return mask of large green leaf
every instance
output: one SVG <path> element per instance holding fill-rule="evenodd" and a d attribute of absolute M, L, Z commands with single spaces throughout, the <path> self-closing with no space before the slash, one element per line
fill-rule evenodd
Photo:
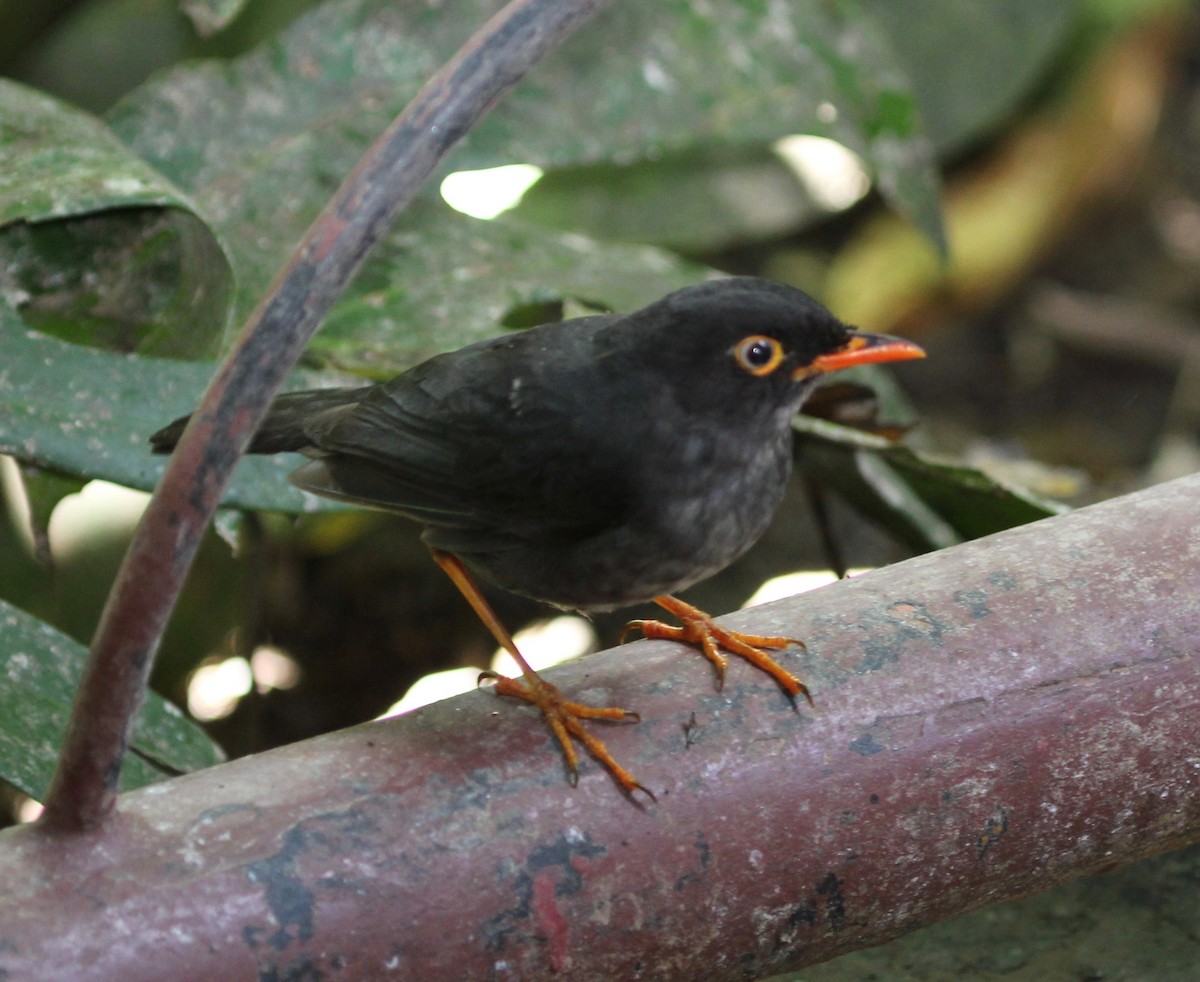
<path fill-rule="evenodd" d="M 0 777 L 36 799 L 43 799 L 53 773 L 87 652 L 84 647 L 35 618 L 0 600 Z M 121 789 L 135 788 L 177 774 L 213 765 L 224 758 L 219 748 L 193 723 L 163 699 L 151 692 L 136 721 L 130 753 L 122 772 Z"/>
<path fill-rule="evenodd" d="M 933 550 L 1062 513 L 1068 507 L 1009 484 L 982 471 L 863 432 L 824 420 L 802 415 L 795 420 L 798 454 L 803 466 L 820 484 L 836 491 L 862 513 L 919 551 Z"/>
<path fill-rule="evenodd" d="M 603 162 L 562 169 L 547 174 L 526 193 L 516 212 L 533 221 L 602 238 L 648 243 L 699 253 L 778 236 L 824 217 L 840 206 L 819 200 L 800 176 L 766 145 L 745 141 L 736 144 L 696 148 L 629 163 Z M 960 0 L 860 0 L 864 16 L 858 20 L 871 43 L 856 50 L 855 63 L 871 65 L 873 73 L 898 76 L 891 98 L 897 115 L 912 111 L 907 95 L 897 99 L 894 93 L 912 92 L 928 137 L 940 153 L 950 153 L 1004 121 L 1045 72 L 1070 31 L 1078 0 L 1001 0 L 991 3 L 964 3 Z M 904 175 L 884 173 L 884 181 L 921 180 L 919 167 L 909 167 Z M 899 189 L 895 195 L 903 200 L 909 192 Z M 885 144 L 876 147 L 877 165 Z M 813 132 L 800 125 L 795 132 Z"/>
<path fill-rule="evenodd" d="M 860 150 L 893 185 L 907 187 L 903 204 L 934 225 L 936 180 L 900 73 L 850 4 L 830 5 L 819 0 L 727 3 L 702 7 L 684 0 L 665 0 L 651 4 L 618 4 L 532 73 L 468 139 L 448 167 L 473 168 L 526 160 L 548 168 L 646 158 L 715 142 L 760 142 L 797 131 L 822 132 Z M 156 167 L 195 196 L 232 250 L 238 274 L 238 310 L 244 313 L 257 299 L 313 216 L 359 155 L 437 66 L 499 5 L 495 0 L 455 0 L 434 6 L 378 0 L 342 0 L 322 6 L 287 29 L 275 43 L 230 64 L 203 63 L 180 67 L 132 94 L 109 114 L 115 131 Z M 392 282 L 426 324 L 447 325 L 439 313 L 449 292 L 457 293 L 455 328 L 494 333 L 497 296 L 525 303 L 584 292 L 563 283 L 561 261 L 543 274 L 530 256 L 518 289 L 507 266 L 485 263 L 477 272 L 468 244 L 481 233 L 476 223 L 447 209 L 427 206 L 420 217 L 406 215 L 392 239 L 374 253 L 365 280 Z M 355 362 L 368 364 L 380 355 L 376 338 L 367 337 Z M 453 254 L 426 260 L 439 274 L 412 260 L 445 242 Z M 520 249 L 539 232 L 507 232 Z M 659 293 L 678 283 L 678 269 L 660 283 Z M 400 333 L 413 325 L 396 320 Z"/>
<path fill-rule="evenodd" d="M 103 478 L 134 488 L 150 490 L 160 477 L 166 458 L 150 456 L 147 437 L 170 419 L 193 408 L 212 371 L 212 365 L 117 354 L 67 343 L 29 330 L 12 309 L 0 301 L 0 349 L 5 353 L 0 368 L 0 452 L 60 473 Z M 229 505 L 252 509 L 313 510 L 327 505 L 287 485 L 286 474 L 298 462 L 296 457 L 248 458 L 241 462 L 224 499 Z M 298 388 L 313 380 L 302 375 L 295 380 Z"/>
<path fill-rule="evenodd" d="M 193 357 L 216 351 L 222 341 L 232 285 L 229 265 L 217 241 L 184 195 L 113 136 L 99 120 L 22 86 L 0 80 L 0 293 L 37 327 L 78 343 Z"/>
<path fill-rule="evenodd" d="M 675 289 L 703 279 L 709 270 L 653 248 L 611 243 L 503 222 L 486 222 L 453 213 L 443 202 L 426 198 L 412 205 L 381 251 L 388 261 L 369 263 L 343 301 L 336 306 L 309 348 L 309 358 L 326 359 L 338 368 L 384 378 L 438 353 L 496 334 L 503 326 L 524 327 L 559 317 L 564 298 L 590 307 L 626 311 L 636 309 Z"/>
<path fill-rule="evenodd" d="M 912 88 L 928 135 L 941 154 L 956 151 L 1009 118 L 1038 82 L 1047 75 L 1052 60 L 1068 39 L 1079 14 L 1080 0 L 992 0 L 988 2 L 964 2 L 960 0 L 858 0 L 888 38 Z"/>
<path fill-rule="evenodd" d="M 771 147 L 753 143 L 702 147 L 629 164 L 592 164 L 550 171 L 529 188 L 504 220 L 520 219 L 597 238 L 650 244 L 698 255 L 780 237 L 830 214 L 830 206 L 816 199 L 801 176 Z M 865 186 L 855 193 L 866 194 Z"/>
<path fill-rule="evenodd" d="M 27 87 L 0 78 L 0 147 L 5 165 L 0 170 L 0 226 L 19 221 L 44 221 L 122 207 L 157 206 L 186 207 L 186 202 L 159 173 L 130 152 L 99 120 Z"/>

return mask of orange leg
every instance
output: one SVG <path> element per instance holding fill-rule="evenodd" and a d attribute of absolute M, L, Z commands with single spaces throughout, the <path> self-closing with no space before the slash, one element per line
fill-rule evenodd
<path fill-rule="evenodd" d="M 514 697 L 531 703 L 540 709 L 563 750 L 571 784 L 577 784 L 578 757 L 570 738 L 578 740 L 614 777 L 627 794 L 639 789 L 654 801 L 655 796 L 614 759 L 603 742 L 585 729 L 579 720 L 586 719 L 627 720 L 637 722 L 640 717 L 634 712 L 614 707 L 595 708 L 567 700 L 556 687 L 544 681 L 532 668 L 518 650 L 513 640 L 479 590 L 469 572 L 456 556 L 433 548 L 433 558 L 449 576 L 496 640 L 513 658 L 521 668 L 523 679 L 512 679 L 490 671 L 482 672 L 479 679 L 494 678 L 496 694 Z"/>
<path fill-rule="evenodd" d="M 792 643 L 804 647 L 803 642 L 790 638 L 753 635 L 728 630 L 717 625 L 708 614 L 668 594 L 654 598 L 654 602 L 680 620 L 682 626 L 674 626 L 654 620 L 633 620 L 626 626 L 622 634 L 622 642 L 629 630 L 638 629 L 648 638 L 677 640 L 697 646 L 701 652 L 715 667 L 717 674 L 717 689 L 722 688 L 728 659 L 722 649 L 748 661 L 774 678 L 794 702 L 797 695 L 803 695 L 811 706 L 812 700 L 809 690 L 799 679 L 779 665 L 764 649 L 782 649 Z"/>

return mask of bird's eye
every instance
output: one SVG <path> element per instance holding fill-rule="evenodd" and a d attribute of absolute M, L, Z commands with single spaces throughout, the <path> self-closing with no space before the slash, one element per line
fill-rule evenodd
<path fill-rule="evenodd" d="M 760 377 L 770 374 L 780 365 L 784 357 L 784 349 L 778 341 L 770 337 L 759 335 L 752 335 L 743 339 L 735 345 L 732 352 L 739 366 L 752 375 Z"/>

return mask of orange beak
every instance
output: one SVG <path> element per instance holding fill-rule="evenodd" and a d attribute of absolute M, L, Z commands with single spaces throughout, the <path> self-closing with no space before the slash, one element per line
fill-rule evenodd
<path fill-rule="evenodd" d="M 925 354 L 924 350 L 911 342 L 890 336 L 856 332 L 842 348 L 817 358 L 809 365 L 796 371 L 793 376 L 798 378 L 808 375 L 831 372 L 855 366 L 923 358 Z"/>

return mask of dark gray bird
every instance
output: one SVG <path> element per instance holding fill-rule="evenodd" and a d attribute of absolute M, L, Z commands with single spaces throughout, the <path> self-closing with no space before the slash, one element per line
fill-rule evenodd
<path fill-rule="evenodd" d="M 312 458 L 291 475 L 292 483 L 313 493 L 401 513 L 424 526 L 423 539 L 497 638 L 522 666 L 524 680 L 497 678 L 497 691 L 538 704 L 562 745 L 573 781 L 577 762 L 570 736 L 578 738 L 614 775 L 626 791 L 645 790 L 578 721 L 582 718 L 637 719 L 630 711 L 572 704 L 528 666 L 474 584 L 475 573 L 510 591 L 565 608 L 596 612 L 652 599 L 684 623 L 632 622 L 649 636 L 678 638 L 698 645 L 722 678 L 728 650 L 770 673 L 792 698 L 809 690 L 762 649 L 785 647 L 790 639 L 746 636 L 720 628 L 701 612 L 670 595 L 722 569 L 746 551 L 766 529 L 784 493 L 792 459 L 790 422 L 820 375 L 848 366 L 923 357 L 921 349 L 907 341 L 852 331 L 804 292 L 766 279 L 735 277 L 682 289 L 632 314 L 583 317 L 499 337 L 431 358 L 387 382 L 363 387 L 292 392 L 276 399 L 248 452 L 299 451 Z M 150 437 L 155 452 L 170 452 L 188 420 L 186 416 Z"/>

